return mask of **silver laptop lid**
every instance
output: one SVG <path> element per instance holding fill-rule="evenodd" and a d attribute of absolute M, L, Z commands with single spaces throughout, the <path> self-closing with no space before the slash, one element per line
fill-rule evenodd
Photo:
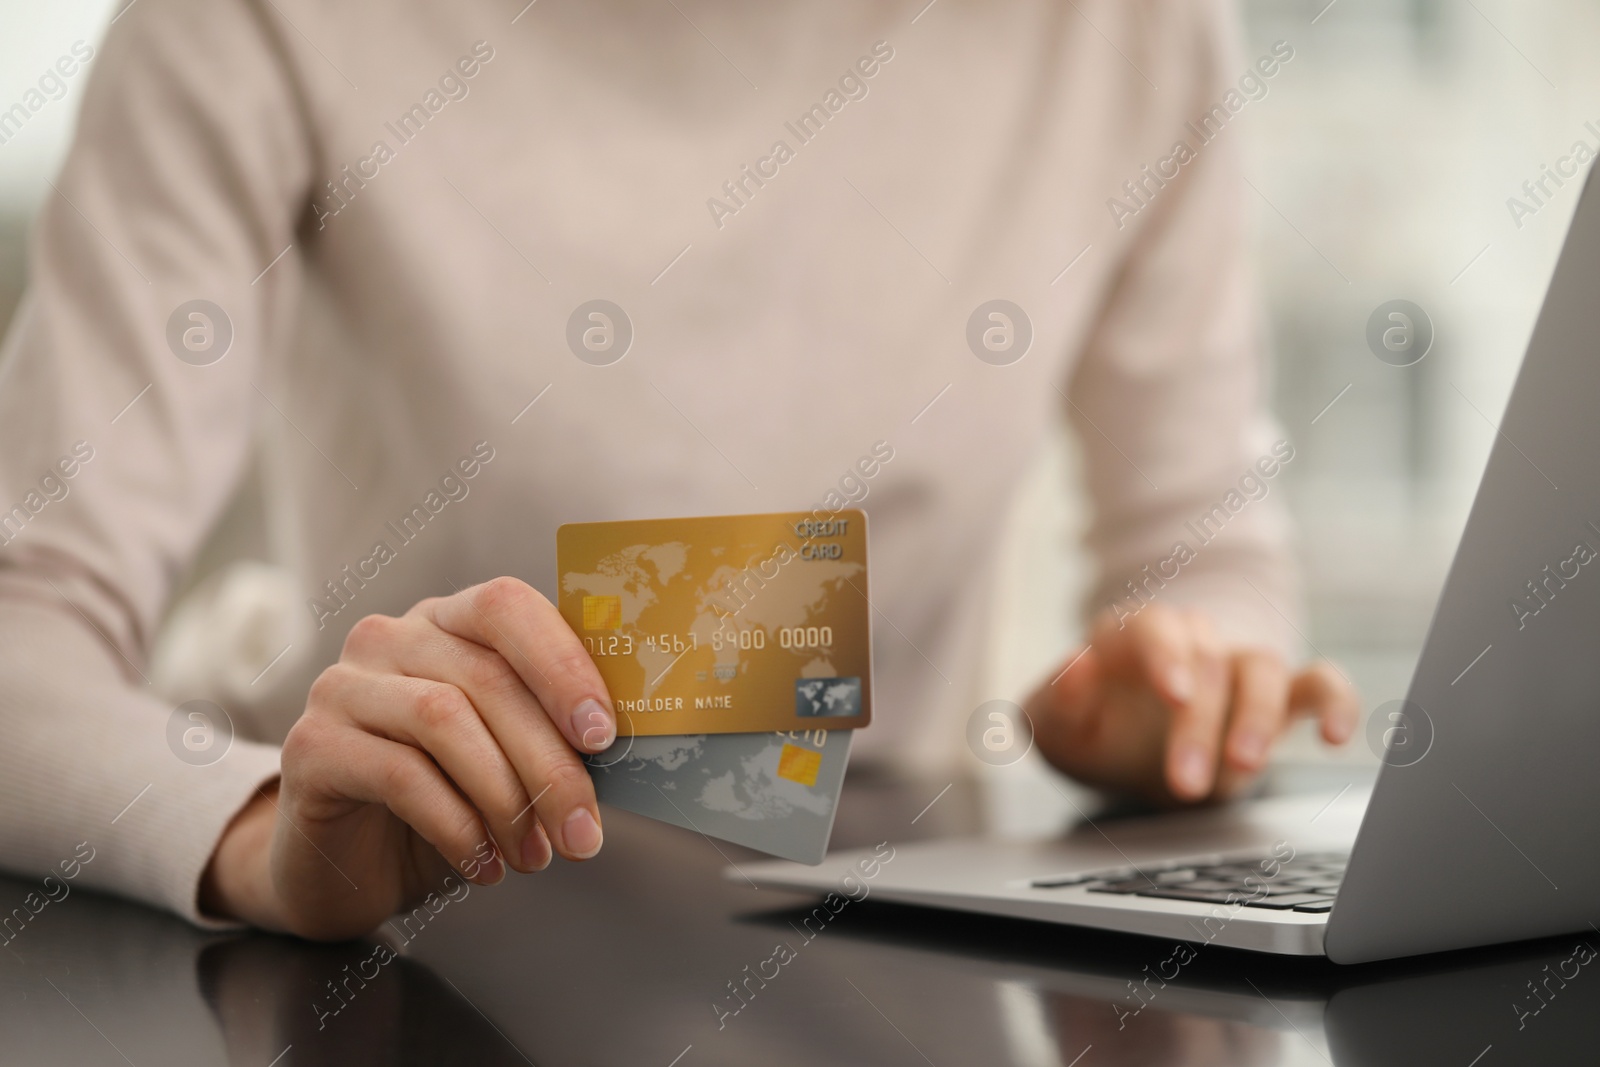
<path fill-rule="evenodd" d="M 1337 962 L 1355 962 L 1582 930 L 1600 915 L 1600 850 L 1593 838 L 1600 818 L 1600 195 L 1591 169 L 1419 658 L 1403 718 L 1399 720 L 1326 934 L 1327 953 Z"/>

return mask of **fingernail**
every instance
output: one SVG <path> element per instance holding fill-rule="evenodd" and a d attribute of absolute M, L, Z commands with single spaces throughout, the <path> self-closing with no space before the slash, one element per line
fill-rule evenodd
<path fill-rule="evenodd" d="M 602 842 L 602 834 L 600 826 L 588 809 L 579 807 L 569 815 L 562 828 L 562 835 L 566 851 L 577 858 L 588 859 L 599 852 Z"/>
<path fill-rule="evenodd" d="M 522 867 L 536 871 L 545 869 L 551 861 L 553 852 L 548 837 L 541 824 L 535 819 L 532 827 L 526 834 L 521 844 Z"/>
<path fill-rule="evenodd" d="M 1348 719 L 1338 719 L 1333 722 L 1329 731 L 1333 744 L 1342 744 L 1350 740 L 1355 731 L 1355 723 Z"/>
<path fill-rule="evenodd" d="M 475 881 L 481 886 L 493 886 L 498 884 L 505 878 L 505 866 L 497 853 L 488 860 L 480 864 Z"/>
<path fill-rule="evenodd" d="M 1232 749 L 1235 757 L 1238 761 L 1251 766 L 1257 765 L 1262 762 L 1266 755 L 1267 743 L 1265 738 L 1258 734 L 1248 733 L 1234 737 L 1232 741 Z"/>
<path fill-rule="evenodd" d="M 1210 769 L 1208 757 L 1203 750 L 1191 747 L 1180 752 L 1176 765 L 1178 783 L 1182 792 L 1187 795 L 1198 796 L 1203 795 L 1209 788 Z"/>
<path fill-rule="evenodd" d="M 1192 697 L 1194 687 L 1193 674 L 1186 665 L 1175 665 L 1167 670 L 1167 685 L 1170 692 L 1176 699 L 1186 702 Z"/>
<path fill-rule="evenodd" d="M 572 720 L 575 734 L 579 737 L 585 747 L 594 750 L 604 749 L 614 741 L 616 734 L 615 720 L 599 701 L 589 698 L 580 703 L 573 713 Z"/>

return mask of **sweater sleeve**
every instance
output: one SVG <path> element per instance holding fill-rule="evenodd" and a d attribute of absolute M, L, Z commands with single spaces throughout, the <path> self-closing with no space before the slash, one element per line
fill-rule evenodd
<path fill-rule="evenodd" d="M 1086 538 L 1101 567 L 1086 607 L 1089 614 L 1112 610 L 1124 616 L 1154 602 L 1204 609 L 1227 638 L 1288 652 L 1296 648 L 1299 593 L 1283 499 L 1284 468 L 1292 462 L 1294 443 L 1274 425 L 1265 408 L 1261 317 L 1251 259 L 1246 197 L 1254 197 L 1240 167 L 1241 116 L 1228 112 L 1229 102 L 1250 106 L 1236 85 L 1248 64 L 1237 56 L 1228 4 L 1210 1 L 1194 5 L 1187 80 L 1166 86 L 1177 101 L 1162 120 L 1173 132 L 1166 163 L 1150 159 L 1152 171 L 1177 174 L 1160 186 L 1144 176 L 1139 198 L 1119 196 L 1118 223 L 1128 228 L 1126 259 L 1069 387 L 1067 416 L 1081 441 L 1092 514 Z M 1180 137 L 1189 149 L 1187 156 L 1174 150 Z"/>
<path fill-rule="evenodd" d="M 295 231 L 305 212 L 311 155 L 304 113 L 272 14 L 250 0 L 145 0 L 120 16 L 100 50 L 80 43 L 75 51 L 89 79 L 74 145 L 41 210 L 30 245 L 30 284 L 0 358 L 0 865 L 36 877 L 93 852 L 77 871 L 78 883 L 119 893 L 199 920 L 196 887 L 221 832 L 256 788 L 277 773 L 278 749 L 229 735 L 224 722 L 195 720 L 153 691 L 147 676 L 151 641 L 173 589 L 241 477 L 251 446 L 258 374 L 287 330 L 301 273 Z"/>

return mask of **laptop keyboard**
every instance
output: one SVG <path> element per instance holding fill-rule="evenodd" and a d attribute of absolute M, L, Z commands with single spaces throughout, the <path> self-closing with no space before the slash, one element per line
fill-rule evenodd
<path fill-rule="evenodd" d="M 1089 892 L 1228 905 L 1239 904 L 1260 909 L 1326 914 L 1332 907 L 1345 869 L 1346 853 L 1302 853 L 1281 864 L 1275 856 L 1218 858 L 1216 862 L 1179 864 L 1147 869 L 1125 867 L 1107 871 L 1036 879 L 1028 884 L 1035 889 L 1082 888 Z M 1266 874 L 1277 865 L 1276 875 Z"/>

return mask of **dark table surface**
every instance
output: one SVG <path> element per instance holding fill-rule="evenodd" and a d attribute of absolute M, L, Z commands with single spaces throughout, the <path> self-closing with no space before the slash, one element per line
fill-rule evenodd
<path fill-rule="evenodd" d="M 1169 942 L 891 905 L 868 897 L 843 906 L 817 934 L 801 927 L 817 901 L 724 879 L 722 870 L 755 854 L 623 813 L 608 810 L 606 849 L 597 860 L 470 891 L 408 926 L 387 928 L 387 942 L 316 946 L 274 936 L 204 934 L 167 915 L 81 890 L 45 908 L 0 950 L 0 1064 L 225 1064 L 270 1067 L 313 1064 L 627 1065 L 693 1067 L 710 1064 L 1101 1065 L 1448 1064 L 1459 1067 L 1600 1062 L 1600 974 L 1587 972 L 1600 933 L 1356 968 L 1206 948 L 1139 1011 L 1129 985 L 1173 955 Z M 847 847 L 962 832 L 977 826 L 975 790 L 959 784 L 916 824 L 910 820 L 943 785 L 856 779 L 846 789 L 833 845 Z M 32 882 L 0 878 L 0 909 L 21 902 Z M 770 981 L 748 980 L 782 943 L 791 953 Z"/>

